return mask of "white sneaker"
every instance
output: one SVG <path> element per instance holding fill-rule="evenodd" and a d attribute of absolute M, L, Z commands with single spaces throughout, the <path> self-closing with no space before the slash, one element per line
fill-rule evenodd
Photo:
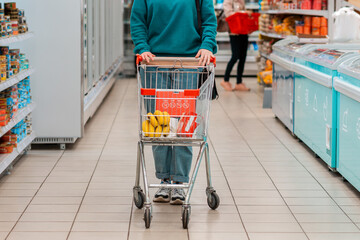
<path fill-rule="evenodd" d="M 183 189 L 178 189 L 176 188 L 171 190 L 171 200 L 170 204 L 175 205 L 182 205 L 185 200 L 185 193 Z"/>
<path fill-rule="evenodd" d="M 161 202 L 166 203 L 170 202 L 170 194 L 171 190 L 168 188 L 161 187 L 163 188 L 159 188 L 159 189 L 155 194 L 153 201 L 156 202 Z M 170 182 L 166 181 L 161 181 L 161 184 L 167 183 L 167 184 Z"/>

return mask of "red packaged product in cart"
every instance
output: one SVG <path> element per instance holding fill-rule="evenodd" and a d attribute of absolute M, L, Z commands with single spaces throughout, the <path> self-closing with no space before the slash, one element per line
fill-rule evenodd
<path fill-rule="evenodd" d="M 192 112 L 196 112 L 196 98 L 199 94 L 199 89 L 193 90 L 174 90 L 170 91 L 166 90 L 156 90 L 156 109 L 164 112 L 164 111 L 168 112 L 171 117 L 180 117 L 184 115 L 188 115 Z"/>
<path fill-rule="evenodd" d="M 185 114 L 180 118 L 177 129 L 177 135 L 180 137 L 187 137 L 191 138 L 193 135 L 198 125 L 196 121 L 197 119 L 197 115 L 196 113 L 192 113 L 189 115 L 185 115 Z"/>

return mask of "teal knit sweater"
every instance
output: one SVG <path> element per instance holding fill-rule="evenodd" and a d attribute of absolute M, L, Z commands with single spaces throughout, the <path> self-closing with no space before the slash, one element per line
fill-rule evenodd
<path fill-rule="evenodd" d="M 207 49 L 215 54 L 217 52 L 216 37 L 216 32 L 217 22 L 213 4 L 213 0 L 200 0 L 201 8 L 202 28 L 203 32 L 201 40 L 198 29 L 196 4 L 195 0 L 134 0 L 131 16 L 131 33 L 132 39 L 135 45 L 134 53 L 141 53 L 149 51 L 158 56 L 173 56 L 194 57 L 199 49 Z"/>

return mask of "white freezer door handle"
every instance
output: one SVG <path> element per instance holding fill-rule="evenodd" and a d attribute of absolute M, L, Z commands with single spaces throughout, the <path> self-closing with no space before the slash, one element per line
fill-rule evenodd
<path fill-rule="evenodd" d="M 335 90 L 359 102 L 360 102 L 360 87 L 355 86 L 341 80 L 340 78 L 336 77 L 334 79 L 334 86 Z"/>
<path fill-rule="evenodd" d="M 322 73 L 311 68 L 294 63 L 293 66 L 293 71 L 303 76 L 326 87 L 331 88 L 332 88 L 332 76 Z"/>

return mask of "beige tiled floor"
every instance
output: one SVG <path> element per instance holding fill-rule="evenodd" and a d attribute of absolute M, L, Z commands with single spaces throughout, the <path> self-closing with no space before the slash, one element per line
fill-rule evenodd
<path fill-rule="evenodd" d="M 216 240 L 220 239 L 233 240 L 304 240 L 360 239 L 360 195 L 348 183 L 344 183 L 339 175 L 328 171 L 327 167 L 306 148 L 290 135 L 288 131 L 274 117 L 271 111 L 262 109 L 262 93 L 254 79 L 246 79 L 253 91 L 246 93 L 222 92 L 220 100 L 213 102 L 210 125 L 210 138 L 213 180 L 214 185 L 221 198 L 221 205 L 217 211 L 212 211 L 207 207 L 205 193 L 206 181 L 204 169 L 201 168 L 192 198 L 192 214 L 189 230 L 183 230 L 180 219 L 181 206 L 154 204 L 154 214 L 151 229 L 145 230 L 141 211 L 132 206 L 132 188 L 134 181 L 137 135 L 137 86 L 135 80 L 122 79 L 117 82 L 110 94 L 94 118 L 86 126 L 85 137 L 64 151 L 56 150 L 35 150 L 24 156 L 9 175 L 0 180 L 0 239 L 19 240 L 70 240 L 173 239 Z M 151 159 L 148 163 L 149 179 L 156 181 L 153 173 L 154 167 Z M 151 151 L 146 150 L 146 156 L 151 156 Z"/>

